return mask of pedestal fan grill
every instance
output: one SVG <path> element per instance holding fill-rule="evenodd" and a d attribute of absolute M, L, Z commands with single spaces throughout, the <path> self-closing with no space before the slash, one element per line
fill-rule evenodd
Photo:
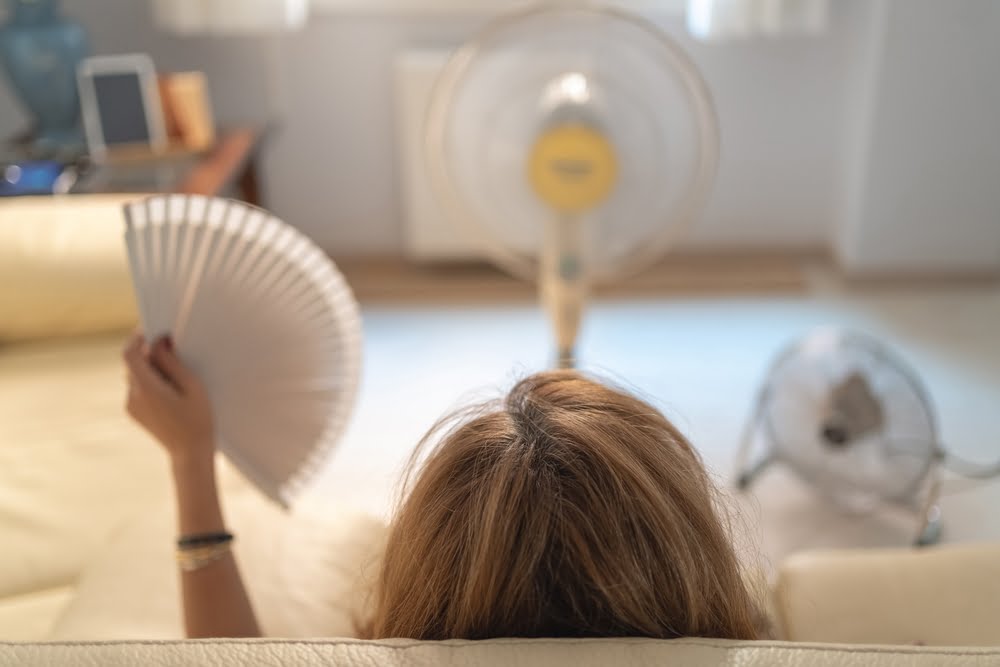
<path fill-rule="evenodd" d="M 477 239 L 490 258 L 514 275 L 538 282 L 541 300 L 554 325 L 560 366 L 572 366 L 579 327 L 590 286 L 641 270 L 661 256 L 702 210 L 714 179 L 718 150 L 718 132 L 714 109 L 704 81 L 683 51 L 649 22 L 619 11 L 598 6 L 541 6 L 498 19 L 452 56 L 436 83 L 429 110 L 425 146 L 433 188 L 451 218 Z"/>

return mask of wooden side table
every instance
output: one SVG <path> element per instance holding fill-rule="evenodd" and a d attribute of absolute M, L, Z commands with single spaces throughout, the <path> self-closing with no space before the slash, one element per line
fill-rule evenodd
<path fill-rule="evenodd" d="M 227 189 L 235 187 L 241 199 L 257 206 L 261 205 L 258 170 L 259 147 L 263 134 L 259 129 L 244 127 L 222 134 L 214 149 L 202 158 L 178 186 L 178 192 L 189 194 L 199 194 L 209 196 L 224 194 Z"/>
<path fill-rule="evenodd" d="M 125 156 L 105 164 L 96 166 L 84 174 L 72 190 L 73 194 L 103 194 L 137 192 L 153 192 L 195 194 L 210 196 L 234 196 L 257 206 L 262 205 L 258 173 L 259 152 L 265 133 L 261 128 L 246 126 L 220 132 L 215 147 L 202 154 L 169 153 L 157 158 Z"/>

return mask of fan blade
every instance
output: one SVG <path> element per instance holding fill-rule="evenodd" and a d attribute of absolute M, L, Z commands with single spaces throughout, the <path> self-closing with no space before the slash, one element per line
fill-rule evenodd
<path fill-rule="evenodd" d="M 123 210 L 125 219 L 125 242 L 132 283 L 140 320 L 143 330 L 147 327 L 150 320 L 150 306 L 148 300 L 148 294 L 145 289 L 146 281 L 143 257 L 143 243 L 139 235 L 141 224 L 137 219 L 138 215 L 134 205 L 130 204 L 125 206 Z"/>
<path fill-rule="evenodd" d="M 556 218 L 546 225 L 546 240 L 543 249 L 540 279 L 540 290 L 542 302 L 549 314 L 556 336 L 560 366 L 571 367 L 575 356 L 575 347 L 587 294 L 587 281 L 584 249 L 582 220 L 576 216 Z"/>

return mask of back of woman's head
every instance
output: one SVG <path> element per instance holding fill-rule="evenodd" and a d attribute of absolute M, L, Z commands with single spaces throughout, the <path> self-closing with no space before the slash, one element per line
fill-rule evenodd
<path fill-rule="evenodd" d="M 748 639 L 756 637 L 759 617 L 738 565 L 729 534 L 715 511 L 713 486 L 691 444 L 655 409 L 642 401 L 569 371 L 539 373 L 518 383 L 500 406 L 470 414 L 446 431 L 423 464 L 393 522 L 378 587 L 373 635 L 379 637 L 446 638 L 636 636 L 658 637 L 705 636 Z"/>

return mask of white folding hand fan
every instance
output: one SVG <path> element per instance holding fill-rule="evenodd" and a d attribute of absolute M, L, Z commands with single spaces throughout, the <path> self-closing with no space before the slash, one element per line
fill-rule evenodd
<path fill-rule="evenodd" d="M 358 307 L 347 284 L 328 257 L 305 236 L 263 210 L 236 201 L 196 196 L 166 195 L 125 205 L 125 240 L 143 329 L 150 342 L 169 334 L 181 359 L 197 373 L 206 386 L 213 404 L 219 449 L 264 493 L 285 507 L 321 462 L 344 430 L 352 409 L 360 371 L 361 328 Z"/>
<path fill-rule="evenodd" d="M 515 275 L 538 281 L 542 300 L 555 326 L 560 365 L 570 365 L 589 285 L 640 270 L 659 258 L 701 211 L 714 179 L 719 142 L 714 110 L 704 82 L 686 55 L 651 23 L 625 13 L 584 3 L 541 6 L 498 19 L 454 54 L 439 78 L 430 102 L 425 145 L 432 185 L 454 220 L 480 240 L 491 258 Z"/>

